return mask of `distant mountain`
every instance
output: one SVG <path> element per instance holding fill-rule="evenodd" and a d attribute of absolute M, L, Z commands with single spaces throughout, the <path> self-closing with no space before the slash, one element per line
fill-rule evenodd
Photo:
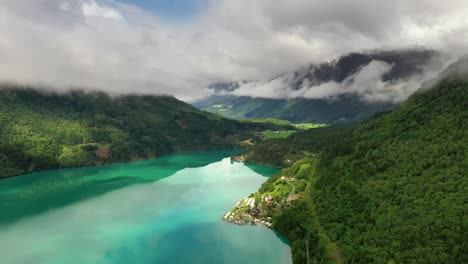
<path fill-rule="evenodd" d="M 32 89 L 3 85 L 0 88 L 0 178 L 41 170 L 65 167 L 90 166 L 106 163 L 151 158 L 175 152 L 230 148 L 238 145 L 239 141 L 252 137 L 250 130 L 262 129 L 267 124 L 240 122 L 223 118 L 213 114 L 201 111 L 172 97 L 131 95 L 127 96 L 111 97 L 103 93 L 86 93 L 77 91 L 64 94 L 40 91 Z"/>
<path fill-rule="evenodd" d="M 333 124 L 350 122 L 362 119 L 379 112 L 391 109 L 396 103 L 392 101 L 365 101 L 358 93 L 348 92 L 337 92 L 336 96 L 320 98 L 305 98 L 301 96 L 288 98 L 276 98 L 266 94 L 255 97 L 245 96 L 235 96 L 242 85 L 261 85 L 274 92 L 274 87 L 282 86 L 282 89 L 287 90 L 293 93 L 299 91 L 305 87 L 313 87 L 328 83 L 342 84 L 346 86 L 346 82 L 361 70 L 375 61 L 386 63 L 392 67 L 388 71 L 382 74 L 380 81 L 390 83 L 408 79 L 422 73 L 425 67 L 432 62 L 439 54 L 431 50 L 419 49 L 407 49 L 409 50 L 379 51 L 364 53 L 351 53 L 331 62 L 327 62 L 316 65 L 314 64 L 303 67 L 298 70 L 266 82 L 242 82 L 220 83 L 214 84 L 210 88 L 215 94 L 210 97 L 192 104 L 200 109 L 221 114 L 228 117 L 237 119 L 254 118 L 266 118 L 270 117 L 287 120 L 294 122 L 312 122 Z"/>

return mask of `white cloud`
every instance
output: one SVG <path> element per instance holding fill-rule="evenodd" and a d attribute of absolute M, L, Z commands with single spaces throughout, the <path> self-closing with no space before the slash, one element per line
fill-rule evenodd
<path fill-rule="evenodd" d="M 59 9 L 63 11 L 65 11 L 65 12 L 70 10 L 70 3 L 68 2 L 63 2 L 59 4 Z"/>
<path fill-rule="evenodd" d="M 242 96 L 276 99 L 287 99 L 300 98 L 333 100 L 345 94 L 353 94 L 368 102 L 388 102 L 399 103 L 405 100 L 413 93 L 420 88 L 422 84 L 440 73 L 448 65 L 441 62 L 432 62 L 425 67 L 422 72 L 405 79 L 384 81 L 384 76 L 389 73 L 394 65 L 378 60 L 373 60 L 354 74 L 349 76 L 341 82 L 334 81 L 330 81 L 322 83 L 321 80 L 313 80 L 301 77 L 307 73 L 308 68 L 303 68 L 298 72 L 292 73 L 279 77 L 267 82 L 254 82 L 240 83 L 239 88 L 223 94 Z M 297 80 L 303 80 L 299 87 L 295 88 Z"/>
<path fill-rule="evenodd" d="M 112 8 L 102 5 L 102 6 L 97 3 L 93 0 L 88 1 L 90 2 L 84 2 L 82 5 L 82 11 L 85 16 L 90 16 L 106 18 L 115 19 L 122 19 L 122 15 L 116 10 Z M 63 11 L 68 9 L 63 9 L 64 5 L 70 4 L 66 2 L 60 4 L 60 8 L 61 6 Z"/>
<path fill-rule="evenodd" d="M 379 48 L 400 48 L 416 44 L 460 54 L 467 50 L 468 19 L 468 2 L 464 0 L 420 0 L 410 1 L 358 0 L 354 1 L 334 0 L 298 0 L 282 1 L 260 0 L 210 0 L 203 11 L 189 20 L 174 22 L 164 21 L 154 14 L 114 0 L 16 0 L 0 1 L 0 80 L 34 84 L 39 83 L 65 89 L 71 86 L 98 89 L 116 93 L 138 93 L 171 94 L 183 99 L 193 99 L 208 95 L 206 88 L 211 82 L 234 80 L 265 80 L 309 63 L 331 59 L 350 51 Z M 280 84 L 272 82 L 271 86 L 259 86 L 252 89 L 272 94 L 279 89 Z M 320 96 L 319 89 L 303 95 Z"/>

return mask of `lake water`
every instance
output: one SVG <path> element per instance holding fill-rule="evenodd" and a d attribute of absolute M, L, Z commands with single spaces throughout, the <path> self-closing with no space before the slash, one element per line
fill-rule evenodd
<path fill-rule="evenodd" d="M 259 227 L 236 226 L 223 222 L 221 218 L 237 200 L 257 190 L 262 183 L 278 170 L 270 167 L 229 162 L 230 150 L 166 156 L 155 160 L 86 168 L 58 170 L 36 173 L 0 181 L 0 260 L 1 264 L 18 263 L 24 264 L 87 263 L 283 263 L 291 263 L 290 249 L 279 236 L 267 228 Z"/>

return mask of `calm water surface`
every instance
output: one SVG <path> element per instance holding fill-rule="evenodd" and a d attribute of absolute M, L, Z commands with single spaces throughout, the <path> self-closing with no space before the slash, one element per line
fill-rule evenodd
<path fill-rule="evenodd" d="M 236 200 L 253 192 L 270 176 L 278 171 L 266 166 L 231 163 L 228 157 L 232 152 L 226 151 L 217 151 L 167 156 L 156 160 L 87 168 L 57 170 L 32 174 L 0 181 L 0 235 L 1 263 L 41 264 L 72 263 L 222 263 L 290 263 L 290 249 L 273 231 L 260 227 L 242 227 L 225 223 L 220 220 L 223 214 L 229 210 Z"/>

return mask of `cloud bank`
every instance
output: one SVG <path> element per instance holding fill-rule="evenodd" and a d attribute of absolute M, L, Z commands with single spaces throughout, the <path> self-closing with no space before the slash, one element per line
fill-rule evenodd
<path fill-rule="evenodd" d="M 201 12 L 188 20 L 178 21 L 166 21 L 156 14 L 113 0 L 17 0 L 0 2 L 0 81 L 47 85 L 61 89 L 74 87 L 103 90 L 113 93 L 135 93 L 170 94 L 187 101 L 209 95 L 208 85 L 214 82 L 234 80 L 256 80 L 267 79 L 295 69 L 302 65 L 325 61 L 351 51 L 381 48 L 403 48 L 413 45 L 421 45 L 450 53 L 455 57 L 467 51 L 468 27 L 468 2 L 464 0 L 437 1 L 433 0 L 396 1 L 368 0 L 342 1 L 302 0 L 279 1 L 263 0 L 212 0 L 205 3 Z M 353 81 L 376 81 L 372 76 L 386 70 L 390 65 L 379 65 L 376 61 Z M 313 98 L 322 96 L 323 91 L 338 89 L 334 83 L 327 83 L 328 87 L 300 93 L 296 95 Z M 365 84 L 360 88 L 346 87 L 346 89 L 357 89 L 366 96 L 373 93 L 371 86 Z M 262 87 L 266 93 L 272 93 L 273 87 Z M 383 90 L 389 87 L 379 83 L 376 89 Z"/>
<path fill-rule="evenodd" d="M 342 82 L 332 81 L 321 82 L 323 81 L 306 77 L 307 71 L 289 73 L 269 81 L 243 82 L 239 83 L 238 87 L 229 91 L 215 91 L 219 95 L 226 95 L 245 96 L 257 98 L 284 99 L 293 99 L 298 98 L 317 99 L 334 100 L 343 95 L 350 94 L 356 95 L 364 101 L 369 102 L 386 102 L 399 103 L 405 100 L 413 93 L 420 88 L 422 84 L 432 79 L 443 71 L 448 65 L 450 59 L 446 57 L 436 57 L 425 66 L 420 73 L 414 74 L 407 78 L 399 79 L 385 80 L 385 75 L 390 73 L 394 65 L 378 60 L 372 60 L 369 64 L 362 67 L 355 73 L 345 78 Z M 298 88 L 297 82 L 301 82 Z"/>

